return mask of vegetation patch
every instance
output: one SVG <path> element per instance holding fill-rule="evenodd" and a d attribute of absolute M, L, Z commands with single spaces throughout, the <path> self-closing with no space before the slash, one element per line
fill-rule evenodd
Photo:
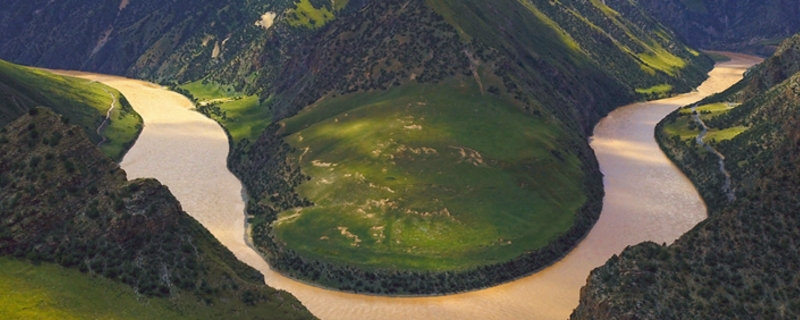
<path fill-rule="evenodd" d="M 180 92 L 186 95 L 196 103 L 198 111 L 220 123 L 230 136 L 234 145 L 244 141 L 255 141 L 271 121 L 272 113 L 259 100 L 258 96 L 245 94 L 237 91 L 231 85 L 223 85 L 200 80 L 176 87 L 176 91 Z"/>
<path fill-rule="evenodd" d="M 288 22 L 291 26 L 295 27 L 318 28 L 324 26 L 326 23 L 335 18 L 334 14 L 327 8 L 323 6 L 317 8 L 312 4 L 310 0 L 301 0 L 295 4 L 294 8 L 288 10 L 286 14 L 288 18 Z M 346 1 L 339 0 L 340 4 L 337 4 L 337 7 L 346 5 Z"/>
<path fill-rule="evenodd" d="M 670 93 L 673 89 L 672 85 L 666 84 L 662 84 L 647 88 L 639 88 L 635 89 L 636 92 L 643 95 L 649 95 L 647 96 L 658 95 L 666 95 Z"/>
<path fill-rule="evenodd" d="M 332 0 L 334 10 L 337 11 L 342 10 L 346 7 L 349 2 L 349 0 Z"/>
<path fill-rule="evenodd" d="M 737 125 L 718 128 L 713 126 L 715 119 L 720 116 L 726 114 L 738 106 L 738 104 L 723 102 L 710 103 L 699 106 L 692 110 L 691 106 L 681 108 L 665 120 L 660 129 L 667 139 L 678 141 L 682 141 L 691 146 L 693 150 L 699 154 L 705 154 L 706 150 L 699 145 L 696 141 L 697 136 L 701 133 L 701 127 L 694 118 L 694 113 L 709 126 L 702 142 L 714 144 L 731 139 L 746 131 L 750 127 L 743 125 Z"/>
<path fill-rule="evenodd" d="M 661 71 L 671 76 L 675 76 L 677 72 L 686 66 L 686 61 L 678 57 L 659 46 L 655 45 L 650 47 L 650 51 L 637 55 L 647 66 L 656 70 Z"/>
<path fill-rule="evenodd" d="M 77 270 L 63 268 L 51 263 L 34 263 L 0 256 L 0 289 L 3 293 L 0 297 L 0 312 L 4 317 L 16 319 L 184 319 L 191 315 L 202 318 L 203 314 L 191 309 L 181 312 L 172 308 L 167 300 L 140 297 L 128 286 L 105 278 L 83 274 Z"/>
<path fill-rule="evenodd" d="M 719 63 L 723 62 L 727 62 L 731 60 L 731 58 L 725 55 L 713 52 L 704 52 L 705 54 L 706 55 L 716 62 Z"/>

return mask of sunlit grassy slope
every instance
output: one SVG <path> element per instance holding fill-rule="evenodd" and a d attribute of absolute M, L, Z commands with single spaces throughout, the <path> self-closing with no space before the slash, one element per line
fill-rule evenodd
<path fill-rule="evenodd" d="M 299 193 L 314 202 L 315 206 L 281 213 L 275 227 L 277 236 L 303 255 L 366 267 L 438 270 L 465 268 L 508 260 L 541 247 L 572 226 L 575 213 L 584 202 L 580 160 L 555 142 L 564 134 L 558 127 L 518 111 L 501 98 L 482 94 L 472 78 L 461 82 L 454 80 L 435 85 L 408 84 L 385 92 L 364 93 L 325 99 L 284 122 L 287 139 L 296 150 L 294 156 L 312 179 L 299 187 Z"/>
<path fill-rule="evenodd" d="M 593 9 L 580 1 L 566 0 L 553 2 L 541 0 L 525 1 L 507 1 L 493 2 L 490 8 L 483 8 L 486 4 L 478 0 L 426 0 L 427 4 L 433 8 L 460 31 L 467 38 L 476 37 L 496 47 L 511 47 L 523 54 L 527 51 L 537 52 L 529 56 L 554 62 L 556 66 L 569 68 L 576 66 L 588 69 L 592 59 L 603 67 L 620 69 L 625 65 L 636 65 L 639 70 L 626 69 L 627 77 L 619 79 L 637 88 L 636 92 L 650 98 L 650 93 L 642 92 L 655 85 L 652 81 L 659 77 L 665 80 L 680 77 L 689 64 L 687 57 L 698 57 L 700 53 L 684 46 L 680 50 L 683 58 L 666 49 L 673 37 L 666 29 L 646 30 L 624 18 L 600 1 L 592 1 Z M 499 28 L 494 24 L 495 19 L 487 19 L 486 15 L 501 15 L 511 29 Z M 598 37 L 609 37 L 607 42 L 597 41 Z M 671 86 L 664 94 L 672 93 Z M 614 73 L 613 69 L 605 72 Z M 535 73 L 540 71 L 530 70 Z"/>
<path fill-rule="evenodd" d="M 324 7 L 319 8 L 315 8 L 309 0 L 300 0 L 294 4 L 295 7 L 287 12 L 288 20 L 289 24 L 296 27 L 300 26 L 310 28 L 317 28 L 322 26 L 326 23 L 334 18 L 334 14 Z M 347 3 L 341 0 L 334 4 L 338 8 L 343 8 Z"/>
<path fill-rule="evenodd" d="M 203 113 L 221 123 L 236 144 L 244 139 L 252 141 L 256 140 L 270 122 L 271 114 L 268 109 L 261 104 L 257 96 L 253 95 L 249 96 L 238 92 L 231 86 L 222 85 L 213 83 L 203 83 L 203 81 L 197 81 L 180 86 L 191 93 L 197 101 L 198 106 Z"/>
<path fill-rule="evenodd" d="M 93 143 L 99 143 L 104 137 L 108 140 L 100 147 L 104 154 L 118 161 L 132 145 L 142 128 L 142 119 L 128 104 L 117 90 L 102 84 L 81 79 L 57 75 L 44 71 L 20 66 L 0 60 L 0 125 L 4 125 L 12 121 L 29 109 L 38 106 L 46 106 L 84 128 Z M 117 102 L 111 114 L 110 122 L 99 136 L 96 132 L 115 98 Z"/>
<path fill-rule="evenodd" d="M 182 318 L 180 313 L 168 309 L 168 304 L 160 299 L 139 298 L 130 287 L 104 278 L 88 276 L 76 270 L 65 269 L 49 263 L 34 265 L 29 262 L 0 257 L 0 313 L 4 319 L 177 319 Z"/>
<path fill-rule="evenodd" d="M 637 93 L 644 94 L 653 95 L 664 94 L 668 93 L 672 91 L 672 86 L 668 84 L 660 84 L 662 85 L 658 85 L 648 88 L 637 88 L 636 91 Z"/>
<path fill-rule="evenodd" d="M 678 115 L 674 121 L 666 122 L 663 128 L 664 133 L 669 137 L 679 137 L 681 141 L 693 140 L 700 132 L 700 128 L 692 117 L 692 110 L 689 108 L 684 108 L 678 111 Z M 704 138 L 704 142 L 718 142 L 730 140 L 749 129 L 747 126 L 734 126 L 723 128 L 710 128 Z M 696 110 L 702 120 L 707 121 L 715 117 L 724 115 L 739 105 L 724 102 L 722 103 L 714 103 L 698 106 Z M 705 152 L 698 145 L 696 151 Z"/>
<path fill-rule="evenodd" d="M 74 269 L 66 269 L 51 263 L 41 263 L 37 264 L 0 256 L 0 318 L 7 319 L 193 319 L 234 319 L 263 317 L 268 318 L 296 318 L 299 313 L 292 309 L 289 303 L 278 308 L 260 305 L 258 308 L 247 306 L 239 301 L 239 297 L 230 297 L 231 301 L 219 302 L 217 307 L 212 305 L 197 307 L 197 296 L 189 294 L 175 297 L 171 299 L 145 297 L 136 293 L 131 287 L 102 277 L 86 274 Z M 290 297 L 285 291 L 277 294 L 286 296 L 288 301 Z M 234 305 L 240 309 L 235 313 L 230 305 Z"/>

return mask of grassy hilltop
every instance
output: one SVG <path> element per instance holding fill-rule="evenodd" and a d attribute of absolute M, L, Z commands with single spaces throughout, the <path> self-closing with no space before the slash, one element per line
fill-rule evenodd
<path fill-rule="evenodd" d="M 523 251 L 540 249 L 572 226 L 576 212 L 586 200 L 580 182 L 583 178 L 580 161 L 574 154 L 563 153 L 552 137 L 563 136 L 562 129 L 531 116 L 521 116 L 501 98 L 491 95 L 482 95 L 473 78 L 462 81 L 446 81 L 433 86 L 409 85 L 383 92 L 353 94 L 324 100 L 282 123 L 287 140 L 295 150 L 291 157 L 311 179 L 298 187 L 298 194 L 314 201 L 315 206 L 282 212 L 274 225 L 276 236 L 286 242 L 288 248 L 318 259 L 330 259 L 362 267 L 419 270 L 448 270 L 471 267 L 513 259 Z"/>

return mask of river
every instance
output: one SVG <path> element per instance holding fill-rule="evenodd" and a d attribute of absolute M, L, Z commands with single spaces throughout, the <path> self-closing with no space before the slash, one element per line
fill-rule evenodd
<path fill-rule="evenodd" d="M 654 126 L 671 111 L 726 88 L 738 81 L 747 68 L 758 62 L 759 58 L 729 53 L 733 60 L 718 65 L 710 74 L 710 78 L 694 92 L 673 98 L 621 107 L 599 122 L 590 143 L 597 155 L 604 178 L 606 194 L 600 219 L 584 240 L 562 260 L 533 275 L 488 289 L 467 293 L 440 297 L 398 298 L 359 295 L 332 291 L 299 283 L 273 272 L 260 256 L 245 244 L 242 185 L 226 168 L 228 144 L 224 131 L 218 124 L 193 111 L 191 102 L 182 96 L 146 82 L 116 77 L 81 73 L 69 73 L 91 80 L 102 82 L 121 91 L 144 120 L 145 127 L 140 137 L 121 163 L 129 178 L 154 177 L 167 186 L 182 204 L 183 209 L 199 221 L 240 259 L 262 272 L 268 285 L 291 292 L 315 315 L 326 319 L 565 319 L 577 305 L 580 288 L 584 285 L 589 272 L 626 247 L 646 240 L 670 243 L 706 217 L 705 205 L 689 181 L 661 152 L 653 137 Z"/>

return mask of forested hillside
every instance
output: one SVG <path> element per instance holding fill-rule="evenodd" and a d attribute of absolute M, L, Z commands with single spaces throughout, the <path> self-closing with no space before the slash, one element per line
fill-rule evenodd
<path fill-rule="evenodd" d="M 634 4 L 673 30 L 691 45 L 702 49 L 725 50 L 754 53 L 766 56 L 771 55 L 780 42 L 800 30 L 800 2 L 789 0 L 767 0 L 753 1 L 731 0 L 634 0 Z M 605 2 L 614 9 L 630 8 L 630 0 L 609 0 Z"/>
<path fill-rule="evenodd" d="M 251 0 L 234 2 L 223 0 L 189 1 L 182 0 L 90 1 L 79 0 L 53 1 L 44 0 L 24 1 L 6 1 L 0 11 L 0 57 L 16 63 L 59 69 L 82 70 L 156 80 L 173 79 L 196 79 L 206 74 L 208 70 L 228 60 L 266 33 L 265 28 L 256 25 L 265 13 L 284 11 L 289 4 L 290 0 Z"/>
<path fill-rule="evenodd" d="M 60 271 L 50 275 L 57 281 L 80 283 L 99 277 L 123 284 L 125 289 L 104 281 L 100 289 L 117 288 L 114 294 L 131 309 L 118 309 L 105 316 L 118 317 L 128 311 L 132 317 L 160 314 L 156 317 L 284 319 L 313 318 L 297 300 L 289 294 L 267 287 L 260 273 L 239 261 L 195 220 L 185 213 L 166 187 L 154 180 L 126 180 L 124 171 L 89 142 L 84 131 L 46 108 L 35 108 L 0 130 L 0 256 L 17 258 L 79 271 L 84 274 L 59 277 Z M 3 300 L 3 310 L 10 312 L 9 316 L 42 317 L 53 305 L 34 310 L 25 311 L 12 300 Z M 103 299 L 88 300 L 83 292 L 69 294 L 72 303 L 89 303 L 103 310 L 114 310 L 112 306 L 102 304 Z M 13 296 L 36 295 L 47 297 L 59 293 L 61 289 L 50 288 L 53 292 L 13 291 Z M 68 303 L 63 303 L 58 310 L 67 314 L 75 309 Z M 148 300 L 153 305 L 151 310 L 137 314 L 136 309 L 145 309 Z M 6 277 L 12 272 L 6 269 L 2 277 Z"/>
<path fill-rule="evenodd" d="M 800 35 L 795 35 L 780 46 L 775 55 L 749 72 L 743 81 L 725 92 L 697 103 L 695 113 L 688 107 L 675 112 L 658 125 L 656 136 L 663 149 L 695 183 L 709 207 L 709 218 L 668 247 L 647 243 L 631 247 L 590 274 L 587 286 L 582 289 L 581 304 L 573 315 L 573 319 L 615 319 L 619 318 L 664 319 L 698 318 L 793 319 L 800 315 L 800 279 L 794 271 L 800 268 L 795 240 L 800 232 L 800 221 L 797 216 L 800 205 L 796 196 L 800 181 L 797 174 L 800 163 L 800 134 L 797 123 L 800 113 L 800 69 L 797 58 L 800 53 Z M 683 138 L 677 133 L 690 131 L 699 134 L 700 128 L 688 121 L 693 112 L 709 127 L 704 142 L 723 155 L 725 167 L 730 174 L 732 197 L 727 196 L 724 177 L 718 166 L 719 157 L 690 139 Z"/>

